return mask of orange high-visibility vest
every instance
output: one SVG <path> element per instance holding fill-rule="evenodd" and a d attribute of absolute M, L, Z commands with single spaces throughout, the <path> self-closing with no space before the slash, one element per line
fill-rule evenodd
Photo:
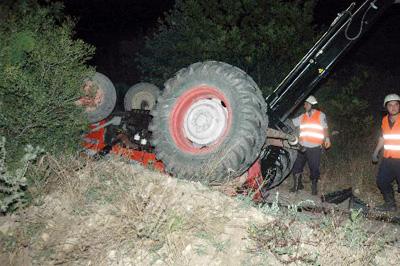
<path fill-rule="evenodd" d="M 382 131 L 384 142 L 384 158 L 393 158 L 400 159 L 400 118 L 397 118 L 392 128 L 390 128 L 389 123 L 389 117 L 385 116 L 382 121 Z"/>
<path fill-rule="evenodd" d="M 325 137 L 324 133 L 324 129 L 322 125 L 321 126 L 320 118 L 321 112 L 317 110 L 315 110 L 312 114 L 310 118 L 306 113 L 302 116 L 300 124 L 300 141 L 316 144 L 322 145 Z"/>

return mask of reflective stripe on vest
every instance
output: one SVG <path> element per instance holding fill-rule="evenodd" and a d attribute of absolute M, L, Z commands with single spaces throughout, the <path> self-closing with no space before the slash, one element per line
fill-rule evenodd
<path fill-rule="evenodd" d="M 384 142 L 384 157 L 387 158 L 393 158 L 400 159 L 400 118 L 398 117 L 394 124 L 392 128 L 390 128 L 389 124 L 389 120 L 388 116 L 385 116 L 382 121 L 382 130 Z"/>
<path fill-rule="evenodd" d="M 307 114 L 303 114 L 300 124 L 300 139 L 301 141 L 315 144 L 322 144 L 325 137 L 324 134 L 324 129 L 321 124 L 320 118 L 321 112 L 315 109 L 310 118 Z"/>

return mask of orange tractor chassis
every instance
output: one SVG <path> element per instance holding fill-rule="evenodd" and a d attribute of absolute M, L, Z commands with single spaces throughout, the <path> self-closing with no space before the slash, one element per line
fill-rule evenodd
<path fill-rule="evenodd" d="M 95 158 L 109 153 L 120 156 L 140 164 L 145 167 L 165 173 L 163 162 L 157 159 L 155 154 L 151 151 L 141 150 L 138 145 L 136 149 L 127 146 L 132 146 L 132 143 L 127 143 L 123 137 L 118 143 L 110 145 L 106 143 L 105 138 L 107 129 L 104 127 L 100 127 L 105 124 L 107 120 L 103 120 L 101 121 L 90 125 L 89 133 L 84 135 L 82 145 L 88 154 Z M 253 200 L 257 202 L 267 195 L 262 195 L 261 189 L 263 180 L 261 172 L 261 165 L 259 159 L 247 170 L 247 178 L 244 187 L 252 191 L 253 191 Z M 100 128 L 93 131 L 92 130 L 96 128 Z M 247 194 L 247 190 L 245 190 Z"/>

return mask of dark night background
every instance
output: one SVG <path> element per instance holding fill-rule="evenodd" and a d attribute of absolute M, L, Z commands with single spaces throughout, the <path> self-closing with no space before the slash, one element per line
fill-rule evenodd
<path fill-rule="evenodd" d="M 66 13 L 79 19 L 76 29 L 77 37 L 82 39 L 96 47 L 96 54 L 91 63 L 96 67 L 98 71 L 108 75 L 115 84 L 123 84 L 130 86 L 140 81 L 140 77 L 135 68 L 134 55 L 144 43 L 144 36 L 151 33 L 157 24 L 157 19 L 173 7 L 174 0 L 94 0 L 65 0 Z M 392 7 L 353 48 L 337 67 L 350 61 L 386 69 L 398 70 L 400 65 L 400 51 L 398 47 L 400 36 L 400 4 Z M 353 1 L 341 0 L 320 0 L 315 8 L 315 24 L 320 28 L 330 24 L 337 14 L 345 9 Z"/>
<path fill-rule="evenodd" d="M 66 13 L 78 19 L 76 28 L 77 37 L 80 38 L 96 47 L 96 53 L 94 58 L 91 63 L 96 67 L 97 71 L 104 73 L 116 84 L 120 83 L 130 86 L 140 81 L 140 78 L 135 67 L 134 55 L 144 43 L 144 38 L 146 34 L 150 34 L 156 27 L 158 18 L 173 7 L 174 1 L 170 0 L 87 0 L 83 1 L 79 0 L 65 0 L 64 3 Z"/>

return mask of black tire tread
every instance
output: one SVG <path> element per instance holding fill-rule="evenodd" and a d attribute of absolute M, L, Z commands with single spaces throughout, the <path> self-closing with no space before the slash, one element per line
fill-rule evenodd
<path fill-rule="evenodd" d="M 265 103 L 261 93 L 254 81 L 243 71 L 226 63 L 213 61 L 195 63 L 177 72 L 173 78 L 165 82 L 165 89 L 159 99 L 157 108 L 151 112 L 153 119 L 150 128 L 153 132 L 152 143 L 155 147 L 157 158 L 163 161 L 166 167 L 166 171 L 180 178 L 202 181 L 206 183 L 213 182 L 218 182 L 241 175 L 251 166 L 258 157 L 265 141 L 268 122 Z M 169 133 L 168 122 L 169 113 L 175 101 L 189 83 L 198 84 L 206 82 L 219 83 L 229 87 L 231 95 L 234 95 L 236 103 L 229 103 L 241 109 L 232 111 L 235 120 L 240 118 L 240 122 L 236 122 L 236 127 L 223 143 L 211 153 L 193 156 L 180 151 L 175 145 Z"/>
<path fill-rule="evenodd" d="M 95 84 L 104 91 L 104 98 L 102 103 L 94 110 L 86 113 L 89 123 L 95 123 L 104 119 L 110 115 L 114 108 L 116 104 L 116 92 L 115 88 L 113 84 L 109 78 L 103 74 L 96 72 L 92 79 Z"/>
<path fill-rule="evenodd" d="M 130 87 L 126 93 L 124 97 L 124 110 L 129 112 L 132 108 L 132 99 L 140 92 L 145 91 L 151 94 L 155 99 L 154 107 L 160 94 L 160 89 L 156 86 L 153 84 L 145 82 L 140 82 Z"/>

